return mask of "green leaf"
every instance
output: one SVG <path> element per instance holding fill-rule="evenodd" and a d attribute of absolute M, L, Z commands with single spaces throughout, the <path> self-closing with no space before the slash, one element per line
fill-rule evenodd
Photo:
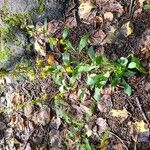
<path fill-rule="evenodd" d="M 144 9 L 150 10 L 150 3 L 145 5 L 144 4 Z"/>
<path fill-rule="evenodd" d="M 114 88 L 115 87 L 121 82 L 121 78 L 117 77 L 116 77 L 112 79 L 111 84 Z"/>
<path fill-rule="evenodd" d="M 98 101 L 100 100 L 101 92 L 101 88 L 97 88 L 96 86 L 94 94 L 94 98 L 97 102 Z"/>
<path fill-rule="evenodd" d="M 67 47 L 67 49 L 71 49 L 75 51 L 75 50 L 70 41 L 69 40 L 65 40 L 65 43 Z"/>
<path fill-rule="evenodd" d="M 124 74 L 125 77 L 132 77 L 137 73 L 130 70 L 127 70 Z"/>
<path fill-rule="evenodd" d="M 124 92 L 129 96 L 131 96 L 132 92 L 132 89 L 130 85 L 124 80 L 123 79 L 123 83 L 122 83 L 124 87 Z"/>
<path fill-rule="evenodd" d="M 50 44 L 50 48 L 53 50 L 54 46 L 56 46 L 58 41 L 57 40 L 56 38 L 51 37 L 48 39 Z"/>
<path fill-rule="evenodd" d="M 128 68 L 131 69 L 136 68 L 136 63 L 135 62 L 131 62 L 130 64 L 129 62 Z"/>
<path fill-rule="evenodd" d="M 138 58 L 133 55 L 131 55 L 131 62 L 137 63 L 136 64 L 136 68 L 139 72 L 144 73 L 146 73 L 146 71 L 142 66 L 140 62 L 139 58 Z"/>
<path fill-rule="evenodd" d="M 88 139 L 86 137 L 85 142 L 85 150 L 92 150 Z"/>
<path fill-rule="evenodd" d="M 93 47 L 90 47 L 88 50 L 88 54 L 90 58 L 94 63 L 95 60 L 95 53 Z"/>
<path fill-rule="evenodd" d="M 79 73 L 84 72 L 88 72 L 96 68 L 97 68 L 97 66 L 83 65 L 82 65 L 78 67 L 78 72 L 81 72 Z"/>
<path fill-rule="evenodd" d="M 128 59 L 125 57 L 121 57 L 118 61 L 122 66 L 126 66 L 128 62 Z"/>
<path fill-rule="evenodd" d="M 69 65 L 70 63 L 70 54 L 68 52 L 64 52 L 62 55 L 63 62 L 65 65 Z"/>
<path fill-rule="evenodd" d="M 81 39 L 78 47 L 79 53 L 88 45 L 89 35 L 88 33 L 84 35 Z"/>
<path fill-rule="evenodd" d="M 95 75 L 97 74 L 92 74 L 87 76 L 87 85 L 94 86 L 94 85 L 99 88 L 100 88 L 105 85 L 107 81 L 110 76 L 110 72 L 108 70 L 108 72 L 101 74 L 99 74 Z"/>
<path fill-rule="evenodd" d="M 68 27 L 65 27 L 63 33 L 62 37 L 64 38 L 62 39 L 66 39 L 70 30 L 69 29 Z"/>

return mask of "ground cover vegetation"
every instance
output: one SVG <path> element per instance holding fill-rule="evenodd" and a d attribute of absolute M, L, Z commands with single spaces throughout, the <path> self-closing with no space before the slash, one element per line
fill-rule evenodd
<path fill-rule="evenodd" d="M 10 41 L 18 45 L 24 45 L 24 41 L 17 41 L 15 32 L 20 31 L 28 38 L 25 44 L 25 51 L 17 61 L 13 63 L 12 69 L 0 69 L 0 90 L 1 104 L 0 108 L 2 121 L 0 123 L 2 136 L 0 145 L 2 149 L 17 149 L 21 150 L 28 149 L 44 149 L 66 149 L 71 150 L 75 149 L 80 150 L 133 149 L 145 150 L 150 148 L 149 141 L 149 126 L 150 114 L 149 110 L 150 90 L 150 23 L 150 4 L 148 0 L 133 0 L 129 1 L 103 0 L 86 1 L 82 0 L 78 1 L 62 1 L 65 9 L 64 16 L 61 20 L 49 20 L 45 18 L 44 22 L 33 23 L 29 14 L 7 14 L 7 8 L 3 9 L 1 14 L 3 23 L 1 27 L 1 44 L 0 63 L 6 57 L 12 57 L 7 44 Z M 38 13 L 42 13 L 45 8 L 45 3 L 38 1 L 39 9 Z"/>

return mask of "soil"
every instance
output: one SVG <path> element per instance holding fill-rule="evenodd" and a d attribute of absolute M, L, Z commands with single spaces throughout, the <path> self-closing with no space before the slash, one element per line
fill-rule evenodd
<path fill-rule="evenodd" d="M 127 96 L 123 91 L 123 87 L 119 86 L 109 92 L 109 83 L 103 88 L 102 99 L 100 102 L 93 102 L 90 92 L 87 92 L 87 97 L 84 103 L 80 103 L 76 89 L 71 90 L 62 97 L 58 93 L 58 86 L 54 84 L 50 75 L 44 79 L 38 76 L 34 82 L 27 81 L 23 82 L 18 80 L 9 82 L 8 79 L 2 85 L 7 89 L 0 92 L 0 97 L 5 99 L 6 95 L 10 95 L 11 98 L 13 93 L 19 93 L 19 95 L 23 97 L 24 102 L 35 102 L 33 108 L 32 108 L 26 112 L 32 111 L 32 113 L 26 113 L 30 116 L 28 118 L 25 114 L 25 110 L 16 110 L 11 113 L 1 113 L 0 118 L 0 150 L 8 149 L 15 150 L 34 150 L 38 149 L 47 150 L 51 149 L 58 150 L 76 150 L 79 142 L 84 141 L 83 136 L 87 125 L 89 129 L 96 133 L 88 137 L 90 143 L 95 147 L 91 149 L 102 150 L 108 149 L 109 150 L 150 150 L 150 136 L 149 131 L 138 133 L 135 126 L 135 122 L 143 120 L 147 124 L 149 129 L 150 115 L 150 78 L 149 73 L 144 74 L 138 73 L 133 77 L 127 78 L 126 79 L 133 89 L 132 96 Z M 134 13 L 130 20 L 133 24 L 134 28 L 133 34 L 127 37 L 118 36 L 112 43 L 107 43 L 103 45 L 94 45 L 94 48 L 97 53 L 104 53 L 109 60 L 114 61 L 121 57 L 125 57 L 133 53 L 141 60 L 142 64 L 147 71 L 150 72 L 150 51 L 143 52 L 140 50 L 150 44 L 150 10 L 143 10 L 137 15 Z M 99 28 L 107 33 L 108 33 L 107 24 L 97 28 L 93 25 L 80 22 L 77 27 L 73 27 L 69 35 L 71 41 L 75 46 L 79 42 L 80 38 L 84 33 L 89 32 L 91 37 Z M 63 110 L 68 114 L 73 116 L 72 120 L 87 117 L 87 108 L 93 107 L 94 111 L 89 122 L 88 121 L 83 125 L 81 130 L 76 132 L 75 137 L 66 135 L 67 131 L 73 132 L 76 127 L 72 123 L 68 123 L 70 118 L 63 119 L 59 116 L 63 115 L 63 111 L 59 112 L 57 106 Z M 100 139 L 102 127 L 97 123 L 100 117 L 103 122 L 103 126 L 105 126 L 105 121 L 109 131 L 110 131 L 109 136 L 103 145 L 100 145 Z M 119 16 L 115 15 L 113 21 L 108 25 L 116 25 L 118 29 L 120 24 L 124 24 L 124 20 L 128 20 L 128 11 Z M 110 112 L 113 109 L 121 110 L 126 109 L 129 115 L 125 118 L 113 118 Z M 101 10 L 98 9 L 97 14 L 103 14 L 103 12 L 112 9 L 110 5 L 101 8 Z M 126 10 L 131 2 L 128 1 L 119 1 L 119 4 Z M 57 62 L 60 62 L 61 57 L 60 56 L 61 51 L 55 51 L 52 53 L 56 55 Z M 56 35 L 60 39 L 64 24 L 57 30 Z M 82 80 L 74 87 L 82 88 L 84 84 L 84 80 Z M 72 57 L 78 60 L 83 60 L 83 58 L 72 53 Z M 140 9 L 138 4 L 134 4 L 136 10 Z M 98 106 L 103 106 L 105 107 L 103 111 Z M 56 100 L 59 96 L 62 101 Z M 57 98 L 52 97 L 57 94 Z M 85 51 L 82 55 L 86 55 Z M 46 93 L 46 99 L 43 100 L 45 96 Z M 89 150 L 86 146 L 85 150 Z M 11 143 L 9 142 L 15 140 Z"/>

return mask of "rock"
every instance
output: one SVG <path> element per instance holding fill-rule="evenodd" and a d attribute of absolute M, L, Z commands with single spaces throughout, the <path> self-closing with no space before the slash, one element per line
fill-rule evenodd
<path fill-rule="evenodd" d="M 0 0 L 0 4 L 1 4 L 0 8 L 1 10 L 3 6 L 7 6 L 9 10 L 10 13 L 29 13 L 31 14 L 31 18 L 35 21 L 34 22 L 40 21 L 44 21 L 44 19 L 46 16 L 49 20 L 56 19 L 60 18 L 62 16 L 63 6 L 61 3 L 56 0 L 47 0 L 43 1 L 39 0 L 10 0 L 4 1 L 6 0 Z"/>
<path fill-rule="evenodd" d="M 10 69 L 13 65 L 18 59 L 19 58 L 21 58 L 23 54 L 24 54 L 26 50 L 27 40 L 26 36 L 20 31 L 18 31 L 15 36 L 15 42 L 13 42 L 9 41 L 0 45 L 0 69 L 5 69 L 10 70 Z"/>
<path fill-rule="evenodd" d="M 2 43 L 1 41 L 0 50 L 0 69 L 8 70 L 12 70 L 13 67 L 15 63 L 21 59 L 18 58 L 21 58 L 24 54 L 26 50 L 27 42 L 28 41 L 26 35 L 18 28 L 16 29 L 12 28 L 15 24 L 17 20 L 14 21 L 13 25 L 12 24 L 12 20 L 9 21 L 9 14 L 12 18 L 16 13 L 19 17 L 18 13 L 19 14 L 24 16 L 24 14 L 28 14 L 30 19 L 36 24 L 36 22 L 44 22 L 45 18 L 49 21 L 53 19 L 58 19 L 62 17 L 63 12 L 63 4 L 65 3 L 61 3 L 56 0 L 45 0 L 44 2 L 41 0 L 0 0 L 0 10 L 5 14 L 0 18 L 3 18 L 3 19 L 0 19 L 0 29 L 6 28 L 4 29 L 9 30 L 10 30 L 10 26 L 11 27 L 14 35 L 13 42 L 10 39 L 8 42 L 7 38 L 9 38 L 12 36 L 10 32 L 8 32 L 8 36 Z M 5 36 L 5 31 L 1 30 L 0 31 L 0 32 L 2 36 L 1 37 Z M 8 24 L 4 22 L 4 18 L 8 21 L 9 22 L 11 22 L 8 26 Z"/>

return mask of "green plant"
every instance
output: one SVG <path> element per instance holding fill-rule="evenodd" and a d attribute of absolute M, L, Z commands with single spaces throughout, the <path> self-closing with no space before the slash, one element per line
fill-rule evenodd
<path fill-rule="evenodd" d="M 94 93 L 93 98 L 96 100 L 100 100 L 100 94 L 102 89 L 107 83 L 111 83 L 112 87 L 116 87 L 116 86 L 120 85 L 124 88 L 124 92 L 129 96 L 132 94 L 132 90 L 131 86 L 127 83 L 126 78 L 134 76 L 136 74 L 136 70 L 142 73 L 146 73 L 145 69 L 141 66 L 140 60 L 137 58 L 132 54 L 127 57 L 122 57 L 115 62 L 112 62 L 107 59 L 104 55 L 96 55 L 94 50 L 93 47 L 87 48 L 88 44 L 88 39 L 89 35 L 85 34 L 81 39 L 78 46 L 75 48 L 68 49 L 62 53 L 62 63 L 58 65 L 54 65 L 46 66 L 45 70 L 46 70 L 47 75 L 48 73 L 52 74 L 53 79 L 60 87 L 60 91 L 63 92 L 66 90 L 70 90 L 76 81 L 77 83 L 79 79 L 84 77 L 84 78 L 82 82 L 84 83 L 85 87 L 84 91 L 85 91 L 86 87 L 87 89 L 91 89 Z M 61 40 L 57 40 L 53 38 L 53 42 L 51 42 L 51 46 L 53 47 L 57 45 L 57 42 L 63 43 L 66 47 L 66 40 L 67 40 L 71 43 L 67 38 L 69 31 L 68 27 L 64 29 L 63 35 Z M 89 57 L 90 58 L 86 57 L 86 60 L 82 60 L 82 62 L 77 62 L 79 61 L 74 60 L 71 54 L 74 53 L 82 53 L 83 48 L 84 49 L 88 51 L 87 52 Z M 84 96 L 84 92 L 79 91 Z M 72 48 L 72 43 L 71 46 Z"/>

